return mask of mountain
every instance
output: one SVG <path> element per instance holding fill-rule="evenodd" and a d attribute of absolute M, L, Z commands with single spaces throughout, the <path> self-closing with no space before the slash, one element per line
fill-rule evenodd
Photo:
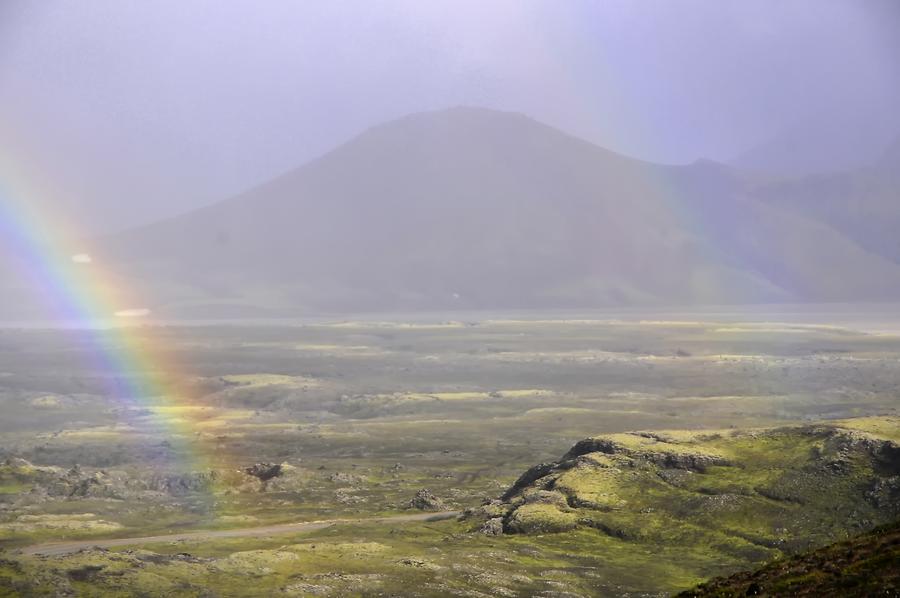
<path fill-rule="evenodd" d="M 877 300 L 900 299 L 900 266 L 891 251 L 875 251 L 862 239 L 797 199 L 816 196 L 827 182 L 806 179 L 785 183 L 708 161 L 679 166 L 653 164 L 619 155 L 520 115 L 475 108 L 457 108 L 413 115 L 371 129 L 324 156 L 241 195 L 184 215 L 72 248 L 72 253 L 90 252 L 94 268 L 114 290 L 129 289 L 133 296 L 118 307 L 148 307 L 158 314 L 215 316 L 221 314 L 323 312 L 620 306 L 625 305 Z"/>
<path fill-rule="evenodd" d="M 781 296 L 766 281 L 724 262 L 695 234 L 681 227 L 671 204 L 671 191 L 692 188 L 691 192 L 716 193 L 733 185 L 729 178 L 706 172 L 705 167 L 673 169 L 632 160 L 563 134 L 520 115 L 473 109 L 458 109 L 412 116 L 375 128 L 324 157 L 230 201 L 115 238 L 95 253 L 126 261 L 147 280 L 186 281 L 213 297 L 249 296 L 264 302 L 276 291 L 276 305 L 302 304 L 314 309 L 443 309 L 457 307 L 530 307 L 644 303 L 663 298 L 675 302 L 736 300 L 746 296 L 769 299 Z M 728 281 L 718 287 L 707 281 Z M 698 285 L 682 278 L 687 273 Z"/>

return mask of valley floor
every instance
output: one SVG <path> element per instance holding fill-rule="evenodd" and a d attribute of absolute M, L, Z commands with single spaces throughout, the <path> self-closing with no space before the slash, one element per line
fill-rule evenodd
<path fill-rule="evenodd" d="M 838 426 L 847 434 L 888 442 L 900 441 L 900 337 L 890 332 L 862 332 L 829 324 L 645 319 L 522 320 L 346 322 L 285 326 L 142 327 L 134 330 L 135 341 L 161 346 L 178 371 L 165 371 L 172 393 L 115 394 L 109 388 L 135 388 L 154 371 L 109 372 L 92 357 L 98 344 L 117 342 L 103 332 L 39 329 L 0 329 L 0 536 L 0 589 L 17 594 L 346 595 L 352 590 L 373 595 L 549 596 L 660 595 L 865 531 L 888 519 L 897 481 L 890 461 L 848 448 L 827 436 L 766 436 L 764 430 Z M 524 511 L 547 516 L 549 503 L 568 522 L 559 529 L 483 529 L 487 510 L 534 464 L 557 462 L 579 439 L 602 436 L 620 440 L 636 429 L 654 434 L 658 443 L 700 442 L 696 450 L 732 452 L 711 470 L 661 466 L 633 447 L 613 456 L 619 504 L 604 506 L 609 490 L 591 491 L 595 505 L 564 503 L 543 495 Z M 724 536 L 715 541 L 659 511 L 665 504 L 721 522 Z M 238 536 L 237 531 L 321 520 L 364 520 L 292 533 Z M 27 554 L 26 547 L 50 542 L 82 547 L 117 538 L 115 545 L 62 555 Z M 831 507 L 807 495 L 825 479 L 836 483 Z M 462 520 L 417 521 L 433 515 L 420 509 L 469 512 Z M 177 535 L 165 543 L 134 545 L 133 537 Z M 660 492 L 643 505 L 634 493 L 641 488 Z M 583 523 L 592 508 L 602 526 Z M 748 475 L 752 462 L 772 464 Z"/>

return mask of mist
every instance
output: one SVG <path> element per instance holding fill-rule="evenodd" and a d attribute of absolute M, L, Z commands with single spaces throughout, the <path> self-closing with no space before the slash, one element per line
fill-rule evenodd
<path fill-rule="evenodd" d="M 27 198 L 86 234 L 107 233 L 139 226 L 225 199 L 314 159 L 372 126 L 413 113 L 465 105 L 519 112 L 608 149 L 645 160 L 682 164 L 701 158 L 797 174 L 859 166 L 881 152 L 900 128 L 895 108 L 900 102 L 900 75 L 897 70 L 899 11 L 893 2 L 596 2 L 413 2 L 359 3 L 158 2 L 132 5 L 108 0 L 80 4 L 10 0 L 0 8 L 0 134 L 4 141 L 3 169 L 25 178 L 42 180 L 42 191 Z M 765 154 L 781 153 L 783 166 L 753 157 L 762 145 Z"/>

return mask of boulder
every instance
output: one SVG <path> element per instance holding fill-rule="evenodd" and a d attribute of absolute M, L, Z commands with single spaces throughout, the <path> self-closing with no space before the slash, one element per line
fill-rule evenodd
<path fill-rule="evenodd" d="M 503 534 L 503 522 L 502 518 L 498 517 L 489 519 L 483 523 L 479 529 L 479 532 L 485 535 L 494 536 L 498 536 Z"/>
<path fill-rule="evenodd" d="M 268 481 L 274 478 L 279 477 L 283 474 L 282 465 L 264 462 L 260 462 L 244 469 L 243 472 L 257 478 L 264 482 Z"/>
<path fill-rule="evenodd" d="M 421 489 L 416 494 L 407 504 L 407 508 L 425 511 L 442 511 L 446 510 L 446 506 L 441 499 L 426 489 Z"/>

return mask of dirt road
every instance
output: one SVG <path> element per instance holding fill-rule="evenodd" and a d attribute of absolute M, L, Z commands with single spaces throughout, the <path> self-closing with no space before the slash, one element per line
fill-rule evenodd
<path fill-rule="evenodd" d="M 222 530 L 201 530 L 176 534 L 151 536 L 107 539 L 95 539 L 61 542 L 43 543 L 22 548 L 21 553 L 27 555 L 59 556 L 69 554 L 84 549 L 97 547 L 101 548 L 183 541 L 187 540 L 198 541 L 220 538 L 247 537 L 257 537 L 319 530 L 334 525 L 370 523 L 400 523 L 424 521 L 434 521 L 456 517 L 460 514 L 457 510 L 443 512 L 356 519 L 338 519 L 303 522 L 246 528 Z"/>

